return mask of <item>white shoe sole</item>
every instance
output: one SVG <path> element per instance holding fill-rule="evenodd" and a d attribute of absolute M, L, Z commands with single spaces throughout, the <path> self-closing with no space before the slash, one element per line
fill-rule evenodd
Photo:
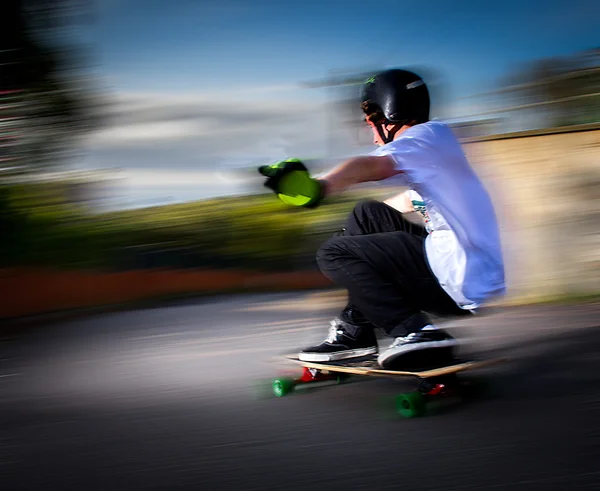
<path fill-rule="evenodd" d="M 444 340 L 442 341 L 436 341 L 419 343 L 409 344 L 387 349 L 378 356 L 378 364 L 383 367 L 385 362 L 407 353 L 424 350 L 456 347 L 460 344 L 455 340 Z"/>
<path fill-rule="evenodd" d="M 315 362 L 324 362 L 342 360 L 362 357 L 377 353 L 378 349 L 374 347 L 369 348 L 341 351 L 329 353 L 299 353 L 298 357 L 300 361 Z"/>

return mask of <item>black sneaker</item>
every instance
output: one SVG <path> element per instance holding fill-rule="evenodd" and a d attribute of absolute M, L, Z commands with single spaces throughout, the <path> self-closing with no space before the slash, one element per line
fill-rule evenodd
<path fill-rule="evenodd" d="M 356 326 L 348 323 L 338 318 L 331 321 L 331 325 L 327 339 L 321 344 L 304 349 L 299 353 L 298 357 L 301 361 L 324 362 L 348 359 L 357 358 L 377 353 L 378 349 L 377 341 L 375 333 L 372 328 Z"/>
<path fill-rule="evenodd" d="M 427 327 L 420 331 L 411 333 L 404 337 L 397 337 L 390 346 L 378 356 L 378 362 L 381 367 L 398 369 L 403 368 L 408 370 L 412 370 L 450 363 L 453 358 L 453 350 L 459 343 L 445 331 L 440 329 L 428 329 Z"/>

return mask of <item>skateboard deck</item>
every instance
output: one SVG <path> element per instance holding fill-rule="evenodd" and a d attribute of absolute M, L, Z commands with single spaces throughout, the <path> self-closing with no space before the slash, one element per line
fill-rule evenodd
<path fill-rule="evenodd" d="M 484 368 L 506 362 L 507 358 L 495 358 L 484 360 L 455 360 L 452 364 L 419 371 L 413 371 L 384 369 L 379 366 L 375 356 L 350 361 L 346 360 L 327 362 L 311 362 L 299 360 L 297 355 L 284 355 L 278 359 L 302 366 L 302 371 L 300 377 L 281 377 L 273 380 L 272 387 L 274 393 L 277 397 L 281 397 L 292 392 L 297 388 L 304 386 L 310 386 L 317 382 L 332 381 L 339 384 L 352 375 L 376 377 L 388 377 L 392 378 L 403 377 L 416 379 L 419 388 L 415 391 L 401 394 L 396 397 L 396 410 L 402 417 L 413 417 L 423 415 L 427 404 L 433 400 L 445 398 L 457 395 L 461 397 L 465 384 L 457 378 L 459 373 L 480 368 Z"/>
<path fill-rule="evenodd" d="M 320 370 L 324 372 L 342 373 L 355 375 L 370 376 L 391 376 L 414 377 L 423 379 L 455 374 L 463 371 L 486 367 L 501 363 L 507 360 L 501 358 L 477 361 L 473 360 L 459 362 L 449 365 L 421 371 L 409 371 L 388 369 L 384 369 L 380 367 L 375 358 L 365 358 L 358 361 L 348 361 L 316 362 L 302 361 L 295 355 L 284 355 L 283 359 L 293 362 L 310 369 Z"/>

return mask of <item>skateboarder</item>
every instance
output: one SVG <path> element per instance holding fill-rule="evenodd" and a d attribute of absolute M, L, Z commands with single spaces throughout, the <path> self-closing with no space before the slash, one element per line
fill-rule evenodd
<path fill-rule="evenodd" d="M 303 349 L 298 355 L 302 361 L 321 361 L 348 360 L 369 354 L 379 353 L 378 360 L 382 367 L 399 367 L 408 354 L 445 358 L 458 343 L 451 335 L 433 325 L 426 313 L 442 316 L 470 315 L 478 307 L 490 299 L 505 293 L 504 267 L 496 215 L 488 194 L 467 160 L 458 141 L 445 123 L 429 120 L 430 102 L 428 87 L 419 76 L 407 70 L 391 69 L 379 73 L 367 80 L 363 88 L 361 106 L 378 148 L 368 155 L 351 158 L 319 178 L 311 177 L 302 162 L 292 159 L 260 168 L 260 173 L 267 177 L 265 184 L 287 203 L 300 206 L 316 206 L 324 199 L 359 183 L 381 180 L 387 186 L 408 187 L 409 191 L 386 202 L 368 200 L 359 202 L 350 214 L 342 231 L 325 242 L 317 252 L 317 262 L 320 269 L 332 282 L 348 291 L 348 304 L 332 322 L 327 338 L 320 344 Z M 374 329 L 378 327 L 394 340 L 380 354 Z M 407 220 L 402 213 L 416 210 L 423 217 L 423 225 Z"/>

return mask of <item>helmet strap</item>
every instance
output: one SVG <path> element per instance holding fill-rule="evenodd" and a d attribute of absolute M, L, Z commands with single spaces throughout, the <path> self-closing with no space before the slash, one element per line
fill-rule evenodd
<path fill-rule="evenodd" d="M 378 133 L 382 141 L 386 144 L 387 144 L 393 141 L 395 134 L 400 130 L 401 126 L 402 125 L 395 124 L 393 129 L 389 130 L 387 136 L 386 136 L 384 131 L 383 128 L 384 124 L 382 122 L 381 124 L 377 124 L 376 127 Z"/>

